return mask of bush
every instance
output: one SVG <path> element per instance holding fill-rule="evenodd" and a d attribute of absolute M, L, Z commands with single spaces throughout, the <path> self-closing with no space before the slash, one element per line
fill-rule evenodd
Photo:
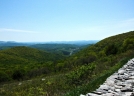
<path fill-rule="evenodd" d="M 81 56 L 76 62 L 77 66 L 78 64 L 82 65 L 80 64 L 84 65 L 82 64 L 87 64 L 91 63 L 96 60 L 97 60 L 97 56 L 95 52 L 87 52 L 86 55 L 81 55 Z"/>
<path fill-rule="evenodd" d="M 105 54 L 108 55 L 116 54 L 118 52 L 118 48 L 113 44 L 108 45 L 105 49 Z"/>
<path fill-rule="evenodd" d="M 70 84 L 77 85 L 81 85 L 86 79 L 87 77 L 88 79 L 88 75 L 92 73 L 96 66 L 95 63 L 93 63 L 91 64 L 87 66 L 88 65 L 83 65 L 79 68 L 78 69 L 71 72 L 66 75 L 67 83 Z"/>
<path fill-rule="evenodd" d="M 1 71 L 0 72 L 0 82 L 10 81 L 11 79 L 5 72 Z"/>
<path fill-rule="evenodd" d="M 19 80 L 23 79 L 23 78 L 25 74 L 25 70 L 23 69 L 15 69 L 13 73 L 12 78 L 15 80 Z"/>
<path fill-rule="evenodd" d="M 134 39 L 132 38 L 128 38 L 124 40 L 123 45 L 123 50 L 126 50 L 124 51 L 131 49 L 133 49 L 134 47 Z"/>

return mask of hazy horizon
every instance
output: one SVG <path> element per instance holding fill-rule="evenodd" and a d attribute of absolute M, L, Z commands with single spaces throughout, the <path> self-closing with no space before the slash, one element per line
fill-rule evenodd
<path fill-rule="evenodd" d="M 1 12 L 0 19 L 0 41 L 5 41 L 26 42 L 44 42 L 65 41 L 69 41 L 90 40 L 101 40 L 107 37 L 119 34 L 126 32 L 133 31 L 134 29 L 134 11 L 133 13 L 134 7 L 134 0 L 80 0 L 29 0 L 0 0 L 0 14 Z"/>
<path fill-rule="evenodd" d="M 97 42 L 101 40 L 76 40 L 74 41 L 24 41 L 26 42 L 19 41 L 21 42 L 15 41 L 0 41 L 1 42 L 5 42 L 18 43 L 60 43 L 65 42 L 63 43 L 74 42 Z"/>

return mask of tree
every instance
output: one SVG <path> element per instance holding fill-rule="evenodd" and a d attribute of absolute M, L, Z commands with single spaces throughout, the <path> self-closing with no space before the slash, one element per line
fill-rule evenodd
<path fill-rule="evenodd" d="M 25 70 L 23 69 L 15 69 L 13 73 L 12 78 L 15 80 L 19 80 L 23 79 L 23 78 L 25 74 Z"/>
<path fill-rule="evenodd" d="M 105 51 L 106 56 L 107 55 L 116 54 L 118 51 L 117 47 L 113 44 L 108 44 L 110 45 L 106 46 Z"/>
<path fill-rule="evenodd" d="M 123 50 L 125 50 L 125 51 L 130 49 L 134 49 L 134 38 L 128 38 L 124 40 L 123 45 Z"/>

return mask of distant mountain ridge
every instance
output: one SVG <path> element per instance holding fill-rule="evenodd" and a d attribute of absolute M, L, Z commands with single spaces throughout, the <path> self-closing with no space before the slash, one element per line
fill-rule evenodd
<path fill-rule="evenodd" d="M 52 53 L 58 52 L 59 54 L 59 52 L 64 55 L 68 55 L 68 56 L 73 53 L 77 52 L 81 49 L 84 48 L 89 45 L 94 44 L 99 41 L 97 40 L 92 40 L 86 41 L 82 40 L 84 41 L 62 41 L 46 42 L 18 42 L 10 41 L 4 42 L 6 41 L 0 41 L 0 50 L 8 49 L 13 47 L 20 46 L 25 46 L 38 49 L 40 50 L 44 50 L 49 52 Z"/>
<path fill-rule="evenodd" d="M 22 42 L 8 41 L 0 41 L 0 46 L 25 46 L 39 44 L 70 44 L 81 45 L 94 44 L 98 42 L 100 40 L 82 40 L 78 41 L 57 41 L 43 42 Z"/>
<path fill-rule="evenodd" d="M 25 46 L 32 45 L 27 43 L 22 43 L 11 41 L 0 41 L 0 47 L 3 46 Z"/>

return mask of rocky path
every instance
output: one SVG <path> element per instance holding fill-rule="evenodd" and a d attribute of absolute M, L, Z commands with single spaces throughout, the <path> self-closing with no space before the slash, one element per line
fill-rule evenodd
<path fill-rule="evenodd" d="M 79 96 L 134 96 L 134 58 L 130 60 L 123 66 L 123 67 L 118 70 L 119 71 L 115 73 L 109 77 L 107 79 L 104 83 L 105 84 L 100 85 L 100 87 L 95 91 L 91 93 L 87 93 L 86 95 L 82 95 L 82 94 Z"/>

